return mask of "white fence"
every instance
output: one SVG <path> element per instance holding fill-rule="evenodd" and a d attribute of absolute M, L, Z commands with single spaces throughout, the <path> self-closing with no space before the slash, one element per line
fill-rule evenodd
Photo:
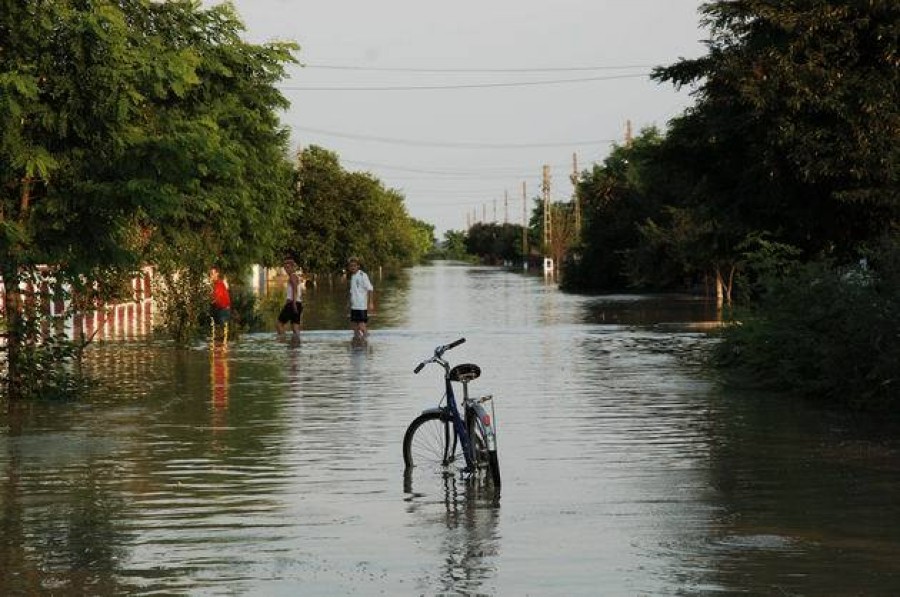
<path fill-rule="evenodd" d="M 62 325 L 65 333 L 75 340 L 131 339 L 149 334 L 153 330 L 152 267 L 144 267 L 140 274 L 131 280 L 132 299 L 117 303 L 95 302 L 86 308 L 73 314 L 71 299 L 61 296 L 54 296 L 52 274 L 43 275 L 34 281 L 21 282 L 19 286 L 20 290 L 19 303 L 27 308 L 40 309 L 45 315 L 56 316 L 66 316 Z M 0 297 L 5 297 L 5 284 L 0 278 Z M 0 311 L 5 307 L 0 299 Z"/>

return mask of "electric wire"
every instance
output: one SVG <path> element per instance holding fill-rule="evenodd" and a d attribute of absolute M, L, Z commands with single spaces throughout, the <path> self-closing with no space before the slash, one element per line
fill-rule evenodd
<path fill-rule="evenodd" d="M 469 142 L 426 141 L 375 136 L 360 135 L 322 129 L 292 125 L 293 130 L 339 138 L 409 146 L 426 147 L 460 148 L 465 149 L 517 149 L 563 147 L 604 144 L 612 143 L 616 140 L 610 139 L 575 141 L 526 143 L 491 143 Z"/>
<path fill-rule="evenodd" d="M 581 83 L 634 78 L 648 78 L 650 74 L 644 73 L 628 74 L 553 80 L 486 83 L 453 84 L 443 85 L 407 85 L 385 86 L 359 86 L 355 87 L 343 86 L 305 86 L 279 85 L 278 88 L 284 91 L 413 91 L 423 91 L 457 89 L 474 89 L 520 87 Z"/>
<path fill-rule="evenodd" d="M 650 69 L 657 65 L 618 65 L 567 67 L 536 67 L 514 68 L 442 68 L 390 67 L 376 67 L 352 65 L 307 63 L 300 66 L 312 69 L 375 72 L 418 73 L 452 73 L 456 74 L 483 73 L 499 74 L 504 73 L 573 72 L 583 72 L 611 70 Z"/>

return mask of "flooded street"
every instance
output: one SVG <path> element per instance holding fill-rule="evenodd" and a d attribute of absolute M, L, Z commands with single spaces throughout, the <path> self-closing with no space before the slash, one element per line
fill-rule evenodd
<path fill-rule="evenodd" d="M 540 278 L 497 269 L 439 263 L 412 269 L 399 279 L 373 278 L 379 297 L 367 347 L 351 348 L 342 289 L 309 291 L 302 342 L 293 346 L 268 333 L 246 334 L 224 352 L 201 345 L 187 352 L 141 341 L 103 343 L 91 349 L 84 366 L 100 381 L 90 397 L 80 402 L 27 404 L 5 408 L 0 423 L 0 595 L 648 595 L 900 595 L 900 455 L 897 439 L 846 417 L 811 411 L 784 399 L 723 391 L 701 361 L 714 311 L 704 301 L 631 296 L 589 297 L 565 295 Z M 503 493 L 453 477 L 417 478 L 405 484 L 401 443 L 405 427 L 420 411 L 437 405 L 443 392 L 440 368 L 430 367 L 415 376 L 412 368 L 436 347 L 461 336 L 468 341 L 446 355 L 452 363 L 476 362 L 483 370 L 472 391 L 494 394 Z"/>

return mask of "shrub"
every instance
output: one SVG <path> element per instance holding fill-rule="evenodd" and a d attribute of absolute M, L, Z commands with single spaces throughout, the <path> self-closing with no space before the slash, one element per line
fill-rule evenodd
<path fill-rule="evenodd" d="M 854 268 L 841 268 L 826 262 L 817 262 L 796 266 L 783 275 L 765 280 L 760 300 L 754 311 L 740 323 L 726 327 L 723 342 L 717 347 L 716 362 L 749 375 L 763 387 L 782 390 L 816 400 L 837 403 L 859 409 L 882 410 L 896 406 L 900 392 L 900 255 L 897 241 L 883 245 L 871 255 L 870 266 L 864 263 Z"/>

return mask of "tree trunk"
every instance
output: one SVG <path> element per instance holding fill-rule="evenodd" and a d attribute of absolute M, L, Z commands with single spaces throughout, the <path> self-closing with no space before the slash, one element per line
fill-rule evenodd
<path fill-rule="evenodd" d="M 715 268 L 715 279 L 716 301 L 717 309 L 722 309 L 724 305 L 724 283 L 722 278 L 721 271 L 717 265 Z"/>
<path fill-rule="evenodd" d="M 734 277 L 736 270 L 736 266 L 732 265 L 729 270 L 728 277 L 725 289 L 726 292 L 725 297 L 726 303 L 729 308 L 733 307 L 732 302 L 732 293 L 733 289 Z"/>
<path fill-rule="evenodd" d="M 721 309 L 726 305 L 730 308 L 732 305 L 732 294 L 734 277 L 736 270 L 736 266 L 732 265 L 729 270 L 727 279 L 723 276 L 721 266 L 715 265 L 715 280 L 716 292 L 717 308 Z"/>

